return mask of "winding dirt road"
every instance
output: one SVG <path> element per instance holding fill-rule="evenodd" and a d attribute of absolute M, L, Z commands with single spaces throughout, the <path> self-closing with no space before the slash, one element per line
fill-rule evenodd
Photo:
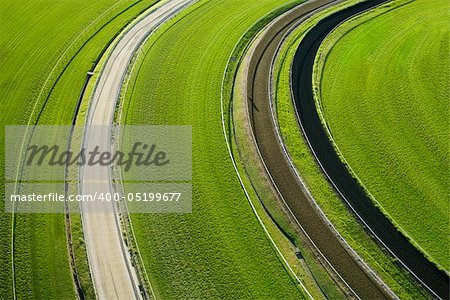
<path fill-rule="evenodd" d="M 115 108 L 125 76 L 132 58 L 141 44 L 155 29 L 193 2 L 192 0 L 172 0 L 158 4 L 146 12 L 143 18 L 126 31 L 110 55 L 100 76 L 90 105 L 85 128 L 83 146 L 87 149 L 93 149 L 93 145 L 99 146 L 99 152 L 111 150 L 111 133 Z M 83 227 L 91 274 L 93 279 L 96 293 L 98 299 L 141 299 L 142 297 L 136 273 L 131 263 L 128 250 L 122 238 L 120 223 L 114 205 L 114 201 L 104 203 L 97 201 L 93 203 L 81 203 Z M 110 168 L 97 166 L 83 166 L 80 170 L 80 193 L 92 195 L 102 193 L 113 193 Z"/>
<path fill-rule="evenodd" d="M 275 120 L 272 116 L 270 89 L 269 83 L 273 58 L 276 56 L 278 45 L 286 32 L 296 25 L 298 20 L 332 2 L 332 0 L 318 0 L 308 2 L 293 9 L 279 18 L 267 29 L 263 32 L 249 58 L 243 58 L 249 61 L 248 73 L 244 77 L 247 82 L 246 97 L 248 104 L 249 115 L 256 143 L 262 158 L 273 184 L 292 212 L 299 224 L 305 231 L 318 249 L 329 263 L 331 268 L 351 292 L 351 297 L 365 299 L 384 299 L 393 297 L 392 293 L 381 286 L 373 274 L 369 275 L 363 267 L 357 262 L 319 214 L 314 206 L 312 201 L 289 164 L 277 135 Z"/>
<path fill-rule="evenodd" d="M 349 172 L 336 153 L 323 127 L 317 112 L 312 91 L 312 75 L 314 60 L 320 45 L 328 33 L 342 21 L 368 8 L 383 2 L 385 0 L 370 0 L 351 7 L 325 18 L 304 37 L 297 50 L 292 67 L 292 89 L 300 124 L 314 154 L 327 177 L 355 214 L 380 244 L 394 256 L 400 265 L 409 271 L 418 282 L 423 286 L 436 298 L 449 299 L 449 278 L 446 273 L 440 270 L 412 245 L 402 233 L 398 231 L 385 215 L 377 208 L 358 183 Z"/>

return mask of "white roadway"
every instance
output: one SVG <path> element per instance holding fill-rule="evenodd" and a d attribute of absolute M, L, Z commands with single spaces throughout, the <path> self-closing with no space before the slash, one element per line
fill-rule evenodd
<path fill-rule="evenodd" d="M 130 28 L 127 28 L 108 58 L 99 78 L 89 107 L 84 134 L 83 145 L 87 150 L 99 145 L 99 151 L 111 151 L 111 133 L 113 122 L 114 112 L 126 72 L 133 56 L 142 43 L 156 28 L 194 1 L 190 0 L 170 0 L 157 5 L 146 12 L 143 17 Z M 141 299 L 136 272 L 131 264 L 130 256 L 123 240 L 119 221 L 113 202 L 100 202 L 88 203 L 81 203 L 83 228 L 90 270 L 96 293 L 98 299 Z M 95 166 L 84 166 L 80 168 L 80 179 L 79 191 L 83 194 L 113 193 L 110 167 Z"/>

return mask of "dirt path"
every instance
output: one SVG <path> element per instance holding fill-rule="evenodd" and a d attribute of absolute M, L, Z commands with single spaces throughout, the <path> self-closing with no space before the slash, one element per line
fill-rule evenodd
<path fill-rule="evenodd" d="M 273 24 L 270 28 L 265 30 L 251 54 L 248 71 L 246 78 L 247 82 L 246 98 L 248 99 L 248 109 L 256 142 L 264 162 L 269 172 L 275 186 L 296 218 L 314 243 L 328 261 L 343 283 L 348 286 L 354 298 L 369 299 L 383 299 L 388 298 L 387 293 L 375 283 L 374 279 L 368 275 L 349 253 L 315 209 L 295 174 L 292 170 L 280 144 L 271 111 L 269 83 L 272 61 L 277 52 L 277 47 L 283 36 L 291 27 L 295 26 L 296 21 L 315 10 L 334 1 L 328 0 L 319 0 L 306 3 L 293 9 Z"/>
<path fill-rule="evenodd" d="M 123 241 L 120 225 L 113 202 L 105 203 L 98 202 L 91 204 L 82 204 L 82 215 L 83 227 L 91 274 L 98 299 L 141 299 L 137 277 L 131 262 L 128 251 Z M 100 151 L 106 151 L 111 149 L 111 130 L 104 130 L 112 127 L 115 108 L 124 77 L 126 73 L 131 59 L 144 39 L 161 24 L 177 13 L 193 1 L 189 0 L 171 0 L 158 5 L 156 10 L 151 9 L 147 14 L 129 30 L 125 32 L 108 59 L 101 75 L 97 82 L 97 86 L 90 104 L 84 136 L 84 147 L 89 150 L 89 145 L 98 145 Z M 80 192 L 84 194 L 107 193 L 113 193 L 110 168 L 95 166 L 80 168 Z M 104 126 L 101 130 L 97 130 L 98 126 Z M 90 184 L 93 180 L 96 184 Z"/>
<path fill-rule="evenodd" d="M 433 264 L 406 239 L 373 203 L 355 179 L 351 176 L 346 167 L 339 158 L 330 142 L 318 116 L 312 92 L 312 73 L 315 56 L 321 43 L 325 37 L 334 27 L 347 18 L 359 12 L 385 1 L 381 0 L 372 0 L 351 7 L 324 19 L 305 36 L 298 48 L 294 59 L 292 77 L 293 92 L 296 103 L 296 107 L 303 130 L 309 141 L 311 147 L 327 176 L 353 211 L 376 238 L 397 260 L 406 269 L 435 297 L 449 299 L 449 279 L 445 272 L 441 271 Z"/>

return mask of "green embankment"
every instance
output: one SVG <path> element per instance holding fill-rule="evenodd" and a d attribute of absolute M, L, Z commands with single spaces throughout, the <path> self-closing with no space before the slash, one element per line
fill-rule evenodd
<path fill-rule="evenodd" d="M 293 32 L 283 46 L 276 62 L 276 92 L 275 96 L 277 116 L 283 140 L 294 163 L 311 193 L 323 211 L 339 232 L 349 244 L 365 261 L 390 287 L 401 299 L 421 299 L 425 297 L 424 293 L 408 275 L 373 242 L 331 187 L 321 171 L 309 149 L 308 145 L 303 137 L 297 121 L 290 91 L 290 68 L 296 49 L 307 30 L 322 18 L 336 10 L 358 1 L 347 1 L 315 15 Z"/>
<path fill-rule="evenodd" d="M 226 2 L 215 0 L 199 3 L 165 26 L 149 39 L 132 73 L 124 106 L 123 124 L 139 124 L 192 125 L 193 135 L 193 213 L 176 215 L 136 214 L 131 215 L 138 244 L 151 281 L 157 295 L 164 299 L 295 299 L 302 298 L 301 292 L 284 268 L 254 215 L 240 185 L 230 160 L 222 130 L 220 104 L 222 78 L 229 57 L 242 34 L 258 19 L 285 2 L 280 0 L 247 1 L 235 0 Z"/>
<path fill-rule="evenodd" d="M 450 93 L 449 76 L 449 34 L 450 30 L 449 15 L 450 7 L 448 1 L 430 0 L 418 0 L 409 2 L 396 3 L 395 9 L 380 9 L 342 25 L 325 40 L 316 69 L 316 81 L 319 86 L 319 101 L 324 119 L 342 156 L 376 202 L 401 230 L 442 269 L 450 270 L 449 227 L 448 169 L 449 165 L 449 97 Z"/>
<path fill-rule="evenodd" d="M 0 121 L 2 128 L 0 135 L 0 147 L 4 150 L 4 129 L 5 125 L 44 124 L 71 124 L 74 111 L 88 71 L 105 46 L 127 22 L 156 1 L 123 1 L 105 0 L 97 1 L 77 0 L 56 2 L 47 0 L 19 1 L 7 0 L 0 3 L 0 91 L 2 111 Z M 0 217 L 0 248 L 0 299 L 12 299 L 14 294 L 13 285 L 11 242 L 14 237 L 14 252 L 16 297 L 22 299 L 36 298 L 55 299 L 67 299 L 75 297 L 67 252 L 64 215 L 47 215 L 32 214 L 15 216 L 15 226 L 12 232 L 12 215 L 1 212 Z M 82 286 L 88 295 L 93 295 L 86 262 L 83 258 L 84 248 L 79 220 L 75 217 L 74 228 L 75 251 L 81 258 L 77 266 L 81 272 Z M 0 193 L 4 196 L 4 151 L 1 151 L 0 160 L 1 180 Z M 0 210 L 4 210 L 3 201 Z"/>

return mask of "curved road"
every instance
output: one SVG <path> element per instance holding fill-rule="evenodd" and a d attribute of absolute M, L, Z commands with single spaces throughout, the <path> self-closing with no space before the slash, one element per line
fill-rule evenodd
<path fill-rule="evenodd" d="M 351 175 L 336 153 L 322 125 L 316 109 L 312 91 L 312 75 L 314 60 L 320 45 L 328 33 L 342 21 L 356 13 L 383 2 L 385 0 L 371 0 L 351 7 L 324 19 L 305 36 L 297 49 L 292 68 L 292 88 L 300 123 L 303 130 L 317 159 L 328 178 L 354 212 L 376 238 L 397 260 L 406 269 L 436 298 L 449 299 L 449 278 L 445 272 L 441 271 L 433 264 L 405 238 L 373 203 L 358 183 Z"/>
<path fill-rule="evenodd" d="M 301 226 L 309 236 L 312 241 L 329 263 L 331 267 L 351 292 L 354 298 L 369 299 L 384 299 L 393 296 L 378 285 L 373 277 L 368 275 L 356 261 L 318 213 L 307 193 L 291 168 L 280 143 L 277 134 L 275 121 L 272 117 L 270 91 L 269 84 L 272 61 L 276 55 L 278 46 L 285 33 L 295 26 L 298 20 L 332 2 L 332 0 L 318 0 L 308 2 L 294 8 L 271 24 L 262 34 L 250 55 L 248 69 L 245 78 L 247 82 L 245 97 L 248 101 L 249 115 L 256 143 L 272 182 Z"/>
<path fill-rule="evenodd" d="M 99 152 L 110 151 L 111 147 L 111 133 L 116 103 L 119 96 L 123 81 L 131 60 L 138 48 L 148 35 L 164 22 L 172 17 L 192 2 L 192 0 L 171 0 L 159 4 L 147 11 L 145 16 L 132 27 L 124 33 L 107 60 L 104 68 L 98 80 L 94 95 L 91 100 L 85 128 L 83 146 L 87 149 L 91 149 L 95 146 L 99 146 Z M 114 201 L 104 203 L 98 201 L 91 203 L 83 202 L 81 206 L 84 235 L 85 236 L 88 259 L 96 293 L 98 299 L 142 299 L 136 273 L 131 263 L 127 247 L 123 242 L 119 219 L 115 210 Z M 114 193 L 109 167 L 101 167 L 97 166 L 83 166 L 80 170 L 80 193 L 91 195 L 98 193 Z"/>

